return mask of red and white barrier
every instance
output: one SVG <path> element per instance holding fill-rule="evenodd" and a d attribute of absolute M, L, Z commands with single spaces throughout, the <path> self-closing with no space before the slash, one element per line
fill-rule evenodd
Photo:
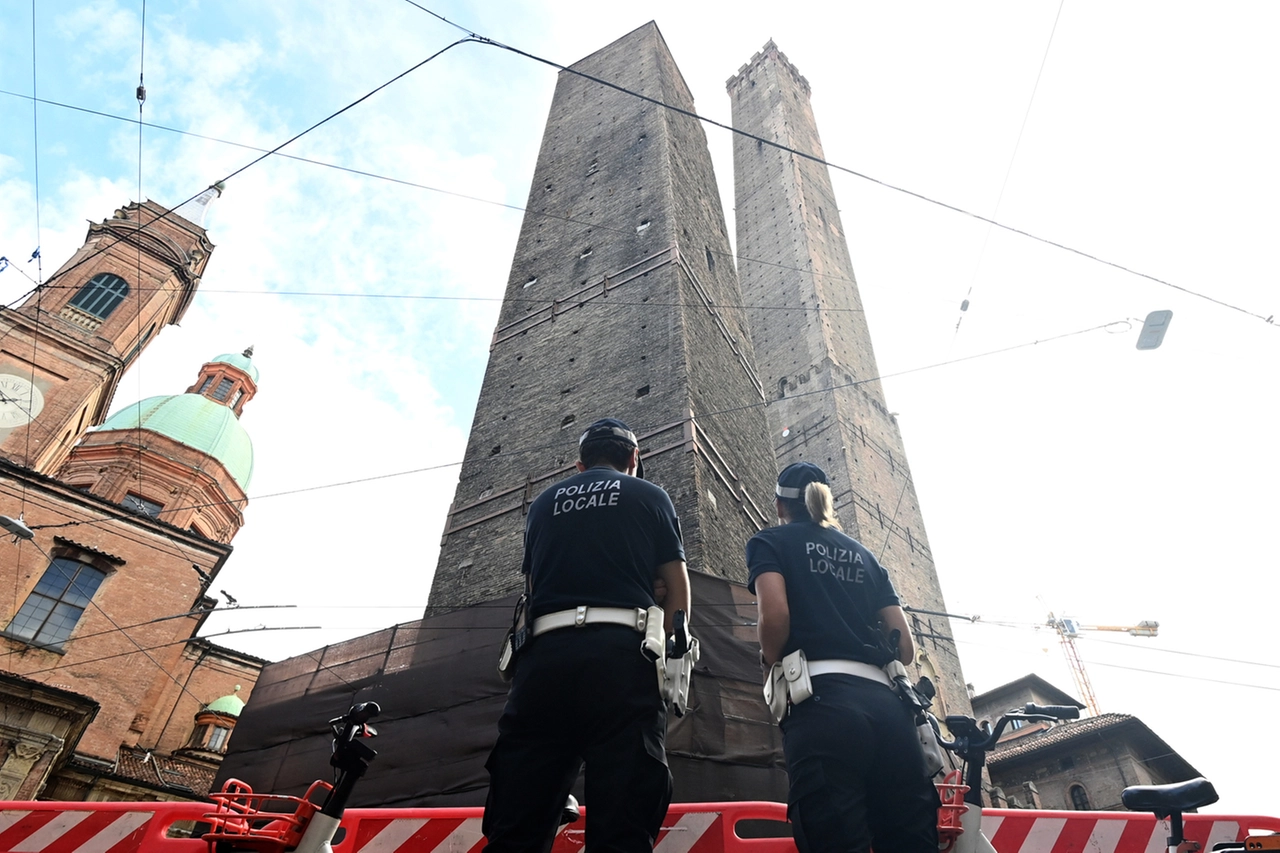
<path fill-rule="evenodd" d="M 209 845 L 197 838 L 170 837 L 179 821 L 201 821 L 214 806 L 196 803 L 124 803 L 0 802 L 0 853 L 205 853 Z M 983 830 L 999 853 L 1162 853 L 1169 826 L 1148 814 L 1113 812 L 1063 812 L 1024 810 L 985 810 Z M 334 853 L 478 853 L 484 844 L 480 829 L 482 809 L 476 808 L 447 809 L 350 809 L 345 815 Z M 654 853 L 795 853 L 791 838 L 742 838 L 738 826 L 746 820 L 786 822 L 786 807 L 780 803 L 681 803 L 672 806 L 658 838 Z M 1207 852 L 1219 841 L 1244 841 L 1250 830 L 1280 832 L 1280 818 L 1191 814 L 1183 817 L 1187 839 L 1199 841 Z M 584 846 L 584 823 L 578 822 L 559 831 L 552 853 L 578 853 Z"/>

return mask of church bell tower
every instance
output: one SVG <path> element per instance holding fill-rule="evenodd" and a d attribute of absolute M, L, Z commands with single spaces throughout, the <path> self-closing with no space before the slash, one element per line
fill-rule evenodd
<path fill-rule="evenodd" d="M 62 464 L 82 432 L 103 422 L 121 376 L 165 325 L 177 323 L 189 307 L 213 248 L 202 225 L 205 208 L 222 190 L 216 186 L 174 211 L 151 201 L 126 205 L 102 222 L 91 224 L 84 245 L 16 309 L 0 311 L 0 456 L 42 473 L 52 473 Z"/>

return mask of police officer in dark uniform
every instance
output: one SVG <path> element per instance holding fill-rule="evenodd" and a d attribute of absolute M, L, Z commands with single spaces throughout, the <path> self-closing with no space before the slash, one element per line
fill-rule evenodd
<path fill-rule="evenodd" d="M 789 816 L 800 853 L 836 851 L 890 853 L 937 853 L 937 791 L 926 775 L 913 720 L 881 668 L 893 658 L 889 640 L 893 630 L 899 633 L 897 656 L 904 664 L 914 661 L 914 644 L 891 579 L 870 551 L 838 529 L 826 475 L 817 465 L 802 461 L 786 467 L 778 477 L 776 508 L 782 524 L 759 533 L 748 542 L 749 589 L 757 595 L 759 639 L 766 668 L 797 650 L 803 650 L 808 663 L 813 696 L 793 705 L 781 724 L 790 785 Z"/>
<path fill-rule="evenodd" d="M 676 610 L 689 611 L 689 585 L 679 524 L 672 502 L 664 490 L 642 479 L 636 435 L 619 419 L 603 419 L 591 425 L 579 440 L 579 473 L 545 490 L 532 503 L 527 517 L 523 569 L 531 583 L 528 611 L 534 637 L 520 652 L 497 740 L 486 765 L 491 781 L 483 822 L 487 853 L 550 850 L 567 797 L 584 762 L 587 845 L 594 851 L 651 851 L 671 798 L 672 782 L 665 755 L 666 709 L 653 660 L 642 653 L 647 608 L 654 607 L 655 582 L 665 583 L 663 638 L 670 634 Z"/>

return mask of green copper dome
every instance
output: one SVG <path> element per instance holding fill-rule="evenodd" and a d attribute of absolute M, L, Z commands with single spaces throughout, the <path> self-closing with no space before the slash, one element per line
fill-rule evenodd
<path fill-rule="evenodd" d="M 223 363 L 231 365 L 245 372 L 253 381 L 256 385 L 259 377 L 258 370 L 252 363 L 250 356 L 252 352 L 252 347 L 244 353 L 230 353 L 220 355 L 210 360 L 211 363 Z"/>
<path fill-rule="evenodd" d="M 250 438 L 233 411 L 226 406 L 195 393 L 152 397 L 117 411 L 94 431 L 144 429 L 167 436 L 182 444 L 205 453 L 220 461 L 244 491 L 248 490 L 253 470 L 253 450 Z M 243 356 L 222 356 L 214 360 L 233 364 L 256 377 L 257 370 Z M 243 365 L 234 363 L 231 358 L 242 359 Z"/>
<path fill-rule="evenodd" d="M 239 684 L 235 687 L 236 693 L 230 694 L 219 698 L 208 704 L 204 710 L 233 717 L 238 717 L 246 703 L 240 699 L 236 694 L 241 688 Z"/>

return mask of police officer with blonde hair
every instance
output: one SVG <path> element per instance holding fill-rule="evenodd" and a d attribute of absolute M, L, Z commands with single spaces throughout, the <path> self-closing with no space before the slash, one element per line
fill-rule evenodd
<path fill-rule="evenodd" d="M 914 660 L 914 643 L 889 574 L 863 545 L 840 531 L 826 474 L 815 464 L 800 462 L 786 466 L 776 482 L 776 508 L 781 524 L 758 533 L 746 546 L 750 588 L 758 600 L 758 631 L 763 663 L 769 668 L 784 658 L 794 666 L 804 652 L 810 692 L 784 708 L 781 723 L 790 786 L 789 814 L 799 853 L 866 853 L 873 845 L 877 853 L 936 853 L 938 795 L 925 769 L 912 716 L 892 688 L 882 668 L 894 658 L 892 639 L 897 635 L 896 658 L 906 665 Z"/>
<path fill-rule="evenodd" d="M 660 628 L 663 640 L 672 632 L 676 611 L 690 609 L 689 583 L 678 519 L 665 490 L 643 480 L 637 438 L 622 420 L 604 419 L 593 423 L 580 438 L 578 473 L 546 489 L 532 503 L 527 517 L 523 569 L 529 580 L 528 612 L 534 638 L 519 652 L 508 700 L 499 724 L 499 736 L 486 765 L 491 781 L 483 822 L 487 853 L 542 852 L 550 850 L 570 790 L 584 764 L 587 849 L 638 852 L 652 850 L 672 795 L 672 780 L 665 758 L 666 704 L 658 686 L 654 657 L 643 653 L 645 638 Z M 660 610 L 656 610 L 655 583 L 666 588 Z"/>

